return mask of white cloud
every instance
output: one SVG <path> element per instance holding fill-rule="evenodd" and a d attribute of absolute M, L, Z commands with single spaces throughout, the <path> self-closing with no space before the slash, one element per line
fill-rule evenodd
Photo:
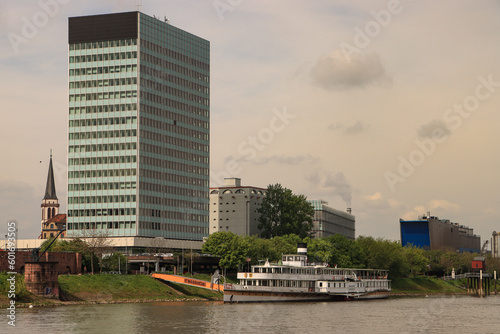
<path fill-rule="evenodd" d="M 343 132 L 344 134 L 348 135 L 352 135 L 360 133 L 364 131 L 367 127 L 360 121 L 355 121 L 357 122 L 353 125 L 344 129 Z"/>
<path fill-rule="evenodd" d="M 363 54 L 354 54 L 349 61 L 345 57 L 341 52 L 337 50 L 330 54 L 319 59 L 313 67 L 310 74 L 312 79 L 315 84 L 328 90 L 333 90 L 367 86 L 377 84 L 388 84 L 391 80 L 387 75 L 379 56 L 375 53 Z"/>
<path fill-rule="evenodd" d="M 412 210 L 406 211 L 401 218 L 405 220 L 413 220 L 418 219 L 418 217 L 426 214 L 430 211 L 431 216 L 436 216 L 442 219 L 449 219 L 449 215 L 456 215 L 461 209 L 459 205 L 448 201 L 443 199 L 434 199 L 429 201 L 424 205 L 419 205 L 415 206 Z"/>
<path fill-rule="evenodd" d="M 440 138 L 449 135 L 451 132 L 444 121 L 437 119 L 438 120 L 433 120 L 425 124 L 424 124 L 417 129 L 417 133 L 420 137 L 425 138 L 433 138 L 437 136 Z"/>

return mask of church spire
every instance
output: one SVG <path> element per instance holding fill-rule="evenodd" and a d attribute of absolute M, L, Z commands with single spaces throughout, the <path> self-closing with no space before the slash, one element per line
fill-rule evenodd
<path fill-rule="evenodd" d="M 57 200 L 55 185 L 53 169 L 52 158 L 52 151 L 51 149 L 48 174 L 46 186 L 45 195 L 43 199 L 53 199 Z"/>

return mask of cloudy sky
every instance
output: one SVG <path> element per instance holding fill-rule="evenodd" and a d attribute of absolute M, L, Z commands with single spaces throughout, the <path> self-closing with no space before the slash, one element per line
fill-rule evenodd
<path fill-rule="evenodd" d="M 490 238 L 493 230 L 500 230 L 500 136 L 498 132 L 500 121 L 500 44 L 498 40 L 500 6 L 497 1 L 377 1 L 221 0 L 196 1 L 176 0 L 164 1 L 142 0 L 141 12 L 169 18 L 171 24 L 209 40 L 211 45 L 211 186 L 219 186 L 223 177 L 241 177 L 243 184 L 263 187 L 276 182 L 311 199 L 324 199 L 335 209 L 344 210 L 350 205 L 356 217 L 356 234 L 399 240 L 399 218 L 414 219 L 427 212 L 472 227 L 484 240 Z M 66 210 L 67 103 L 67 17 L 135 10 L 137 1 L 112 1 L 39 0 L 41 1 L 0 1 L 0 90 L 1 94 L 0 151 L 0 220 L 4 231 L 9 220 L 18 221 L 20 238 L 37 238 L 40 230 L 40 204 L 44 193 L 49 153 L 53 148 L 56 183 L 62 213 Z"/>

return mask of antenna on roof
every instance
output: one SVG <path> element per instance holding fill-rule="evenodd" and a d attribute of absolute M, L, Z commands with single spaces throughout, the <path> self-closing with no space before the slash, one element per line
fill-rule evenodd
<path fill-rule="evenodd" d="M 140 7 L 142 7 L 142 0 L 137 0 L 135 1 L 136 3 L 137 11 L 140 11 Z"/>

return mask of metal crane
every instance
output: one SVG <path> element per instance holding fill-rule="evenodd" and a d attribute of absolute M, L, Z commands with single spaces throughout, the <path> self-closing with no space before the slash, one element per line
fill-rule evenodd
<path fill-rule="evenodd" d="M 45 249 L 41 254 L 39 254 L 40 248 L 41 247 L 36 248 L 31 251 L 31 256 L 34 262 L 39 262 L 39 260 L 42 256 L 50 247 L 62 233 L 66 230 L 66 226 L 64 224 L 62 228 L 59 232 L 55 237 Z"/>
<path fill-rule="evenodd" d="M 480 255 L 481 254 L 485 254 L 487 245 L 488 245 L 489 241 L 490 240 L 486 240 L 483 245 L 481 251 Z"/>

